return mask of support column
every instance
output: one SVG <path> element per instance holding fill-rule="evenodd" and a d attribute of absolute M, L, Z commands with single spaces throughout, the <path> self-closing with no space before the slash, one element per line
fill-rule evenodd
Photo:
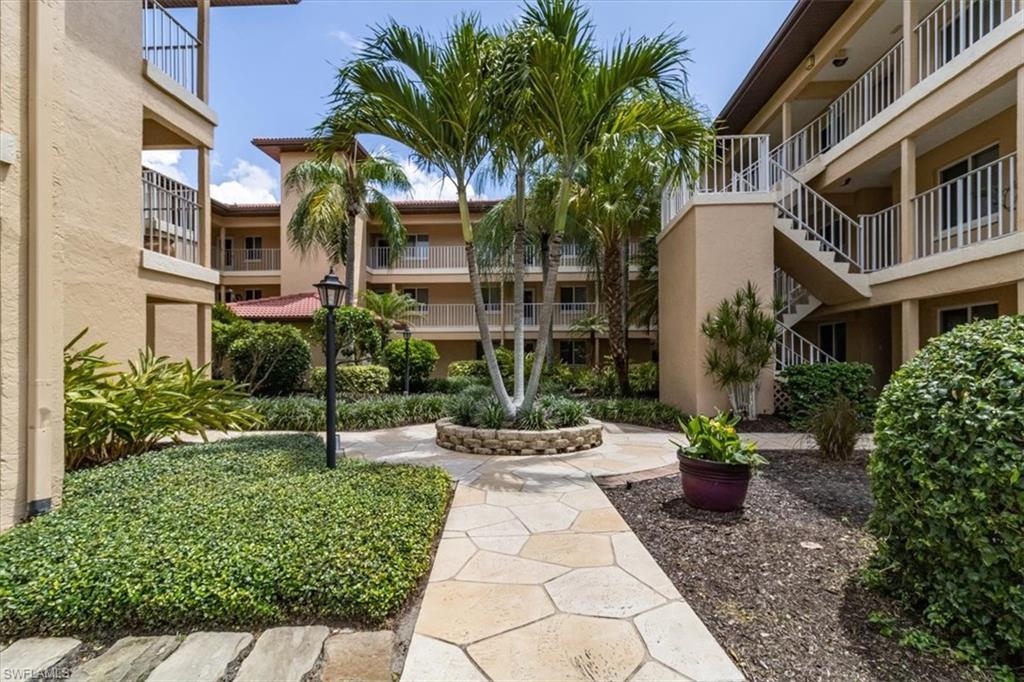
<path fill-rule="evenodd" d="M 787 100 L 788 101 L 783 102 L 781 111 L 782 117 L 782 140 L 784 141 L 790 138 L 793 134 L 792 115 L 792 102 Z"/>
<path fill-rule="evenodd" d="M 1016 310 L 1017 314 L 1021 314 L 1024 315 L 1024 280 L 1019 280 L 1016 284 L 1016 295 L 1017 301 Z"/>
<path fill-rule="evenodd" d="M 918 0 L 903 0 L 902 13 L 903 61 L 902 79 L 904 93 L 908 92 L 917 82 L 919 69 L 918 64 L 918 48 L 916 36 L 914 29 L 919 20 L 920 7 L 923 3 Z"/>
<path fill-rule="evenodd" d="M 1016 187 L 1016 216 L 1017 228 L 1018 232 L 1024 232 L 1024 66 L 1017 69 L 1016 78 L 1016 169 L 1015 175 Z"/>
<path fill-rule="evenodd" d="M 212 361 L 212 338 L 211 334 L 212 320 L 212 306 L 205 304 L 197 304 L 196 327 L 197 340 L 196 361 L 197 366 L 206 365 Z"/>
<path fill-rule="evenodd" d="M 155 352 L 156 334 L 156 314 L 157 308 L 155 304 L 147 302 L 146 305 L 146 345 L 148 349 Z"/>
<path fill-rule="evenodd" d="M 900 359 L 902 364 L 911 359 L 920 347 L 919 304 L 917 299 L 900 301 Z"/>
<path fill-rule="evenodd" d="M 210 41 L 209 32 L 210 0 L 197 0 L 196 6 L 197 10 L 197 38 L 200 44 L 197 56 L 197 95 L 204 102 L 209 102 L 209 45 Z"/>
<path fill-rule="evenodd" d="M 916 194 L 916 141 L 911 138 L 904 138 L 900 144 L 900 189 L 901 193 L 900 210 L 900 250 L 901 262 L 906 263 L 914 258 L 916 225 L 914 220 L 913 203 L 913 198 Z"/>
<path fill-rule="evenodd" d="M 199 211 L 198 240 L 199 246 L 198 263 L 204 267 L 211 268 L 212 226 L 210 189 L 210 149 L 200 146 L 197 150 L 197 197 L 199 205 Z"/>

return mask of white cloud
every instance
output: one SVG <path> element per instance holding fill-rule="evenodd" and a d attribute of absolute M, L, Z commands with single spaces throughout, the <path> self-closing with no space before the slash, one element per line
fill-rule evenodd
<path fill-rule="evenodd" d="M 443 178 L 440 174 L 429 172 L 419 167 L 411 159 L 407 159 L 401 164 L 412 188 L 411 194 L 395 194 L 391 197 L 395 199 L 440 200 L 455 200 L 457 197 L 455 185 L 448 178 Z M 467 186 L 467 198 L 472 199 L 482 199 L 487 197 L 478 195 L 471 184 Z"/>
<path fill-rule="evenodd" d="M 183 170 L 176 165 L 182 160 L 182 151 L 178 150 L 144 150 L 142 153 L 142 165 L 158 172 L 179 182 L 188 184 L 186 176 Z"/>
<path fill-rule="evenodd" d="M 236 159 L 235 165 L 227 172 L 228 180 L 210 185 L 211 196 L 218 201 L 229 204 L 277 203 L 276 194 L 278 183 L 276 178 L 264 168 L 248 162 L 242 159 Z"/>
<path fill-rule="evenodd" d="M 353 50 L 360 50 L 365 46 L 364 42 L 346 31 L 340 30 L 331 30 L 329 35 L 343 43 L 344 45 Z"/>

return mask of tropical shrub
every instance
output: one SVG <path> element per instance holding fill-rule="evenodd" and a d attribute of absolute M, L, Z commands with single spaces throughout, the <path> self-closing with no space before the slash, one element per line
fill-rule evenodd
<path fill-rule="evenodd" d="M 458 393 L 472 386 L 484 384 L 489 384 L 488 380 L 476 377 L 468 376 L 457 376 L 445 378 L 430 378 L 425 381 L 423 385 L 424 392 L 433 393 L 453 394 Z"/>
<path fill-rule="evenodd" d="M 787 397 L 785 416 L 794 427 L 805 428 L 812 413 L 839 394 L 849 398 L 862 422 L 867 423 L 873 418 L 874 402 L 871 380 L 873 369 L 870 364 L 853 362 L 829 362 L 821 363 L 791 365 L 785 368 L 782 373 L 784 390 Z"/>
<path fill-rule="evenodd" d="M 65 468 L 70 470 L 86 464 L 101 464 L 150 450 L 162 440 L 186 434 L 205 436 L 207 430 L 247 429 L 256 425 L 260 418 L 245 406 L 247 395 L 234 382 L 206 378 L 205 367 L 193 368 L 188 361 L 174 362 L 164 356 L 155 356 L 151 350 L 140 351 L 137 362 L 129 362 L 127 372 L 112 371 L 116 363 L 107 362 L 99 352 L 105 344 L 96 343 L 79 350 L 72 349 L 88 330 L 83 330 L 64 349 L 64 412 Z"/>
<path fill-rule="evenodd" d="M 705 357 L 706 371 L 718 387 L 727 391 L 733 412 L 744 418 L 754 419 L 758 416 L 757 397 L 761 373 L 773 357 L 777 335 L 774 313 L 771 306 L 762 302 L 755 285 L 749 281 L 745 288 L 738 290 L 732 298 L 722 300 L 714 312 L 707 315 L 701 326 L 701 332 L 709 341 Z"/>
<path fill-rule="evenodd" d="M 481 360 L 460 360 L 449 363 L 447 370 L 447 378 L 465 377 L 488 378 L 488 371 L 485 361 Z"/>
<path fill-rule="evenodd" d="M 744 441 L 734 429 L 740 418 L 725 413 L 721 413 L 713 418 L 702 415 L 696 415 L 687 420 L 679 420 L 680 431 L 686 436 L 687 444 L 682 444 L 672 441 L 677 447 L 678 453 L 697 459 L 726 464 L 745 465 L 754 468 L 767 464 L 767 460 L 758 454 L 756 444 L 752 441 Z"/>
<path fill-rule="evenodd" d="M 376 365 L 337 365 L 336 370 L 335 384 L 337 393 L 342 395 L 359 396 L 367 396 L 383 394 L 387 390 L 390 379 L 390 373 L 387 367 Z M 315 367 L 310 374 L 310 387 L 318 395 L 322 397 L 326 395 L 327 384 L 326 367 Z"/>
<path fill-rule="evenodd" d="M 446 406 L 447 413 L 456 424 L 484 428 L 513 428 L 523 430 L 545 430 L 584 425 L 586 421 L 586 412 L 583 403 L 562 397 L 546 396 L 538 399 L 528 410 L 522 410 L 514 422 L 510 422 L 497 399 L 490 385 L 476 385 L 450 398 Z"/>
<path fill-rule="evenodd" d="M 409 350 L 409 372 L 411 389 L 417 390 L 423 387 L 426 381 L 431 375 L 437 362 L 439 355 L 434 344 L 425 340 L 413 338 L 408 340 Z M 394 339 L 384 347 L 383 359 L 391 374 L 391 386 L 395 389 L 404 388 L 404 383 L 406 360 L 406 341 L 402 339 Z"/>
<path fill-rule="evenodd" d="M 254 324 L 250 321 L 240 318 L 223 303 L 216 303 L 213 308 L 211 329 L 213 360 L 211 370 L 214 378 L 224 378 L 230 376 L 230 369 L 228 361 L 228 350 L 233 342 L 242 335 Z"/>
<path fill-rule="evenodd" d="M 923 613 L 923 622 L 966 654 L 1021 666 L 1024 649 L 1024 323 L 1024 316 L 1016 315 L 964 325 L 931 340 L 917 355 L 895 372 L 880 398 L 875 421 L 875 446 L 868 467 L 875 503 L 869 526 L 879 541 L 868 574 L 873 585 Z"/>
<path fill-rule="evenodd" d="M 337 426 L 340 430 L 363 431 L 434 422 L 446 415 L 446 396 L 435 394 L 418 394 L 408 396 L 392 395 L 354 400 L 340 400 L 337 406 Z M 248 403 L 251 409 L 263 418 L 262 428 L 269 430 L 298 431 L 323 431 L 326 427 L 326 405 L 324 399 L 307 396 L 255 398 Z"/>
<path fill-rule="evenodd" d="M 632 398 L 620 398 L 618 399 L 591 399 L 584 401 L 587 413 L 590 417 L 603 421 L 632 424 L 670 430 L 675 430 L 680 420 L 686 417 L 684 413 L 674 406 L 656 401 Z"/>
<path fill-rule="evenodd" d="M 829 459 L 842 460 L 848 459 L 852 456 L 859 435 L 863 428 L 863 424 L 854 404 L 847 396 L 839 394 L 812 412 L 808 420 L 808 430 L 822 455 Z"/>
<path fill-rule="evenodd" d="M 312 361 L 309 344 L 298 329 L 292 325 L 272 323 L 256 323 L 247 328 L 241 336 L 231 343 L 228 353 L 234 379 L 246 385 L 254 395 L 279 395 L 292 393 L 303 386 Z"/>
<path fill-rule="evenodd" d="M 629 366 L 629 382 L 632 393 L 636 395 L 651 395 L 656 396 L 658 393 L 658 363 L 650 361 L 634 363 Z"/>
<path fill-rule="evenodd" d="M 335 310 L 336 347 L 337 357 L 346 359 L 353 363 L 360 363 L 371 360 L 376 360 L 382 348 L 382 342 L 377 319 L 373 313 L 366 309 L 352 306 L 344 306 Z M 319 307 L 313 316 L 313 323 L 310 331 L 311 337 L 322 344 L 326 343 L 326 309 Z"/>
<path fill-rule="evenodd" d="M 342 457 L 335 470 L 325 469 L 322 439 L 308 435 L 244 437 L 210 444 L 177 447 L 66 475 L 62 507 L 0 535 L 0 631 L 7 637 L 65 635 L 105 638 L 124 631 L 185 631 L 226 627 L 248 630 L 307 620 L 381 623 L 400 609 L 430 567 L 433 542 L 443 526 L 451 484 L 443 469 L 377 464 Z"/>

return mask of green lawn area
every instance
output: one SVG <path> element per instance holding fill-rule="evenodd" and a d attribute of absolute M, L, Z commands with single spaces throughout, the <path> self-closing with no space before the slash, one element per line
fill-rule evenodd
<path fill-rule="evenodd" d="M 0 638 L 36 634 L 100 635 L 125 630 L 161 630 L 219 626 L 248 627 L 307 620 L 378 623 L 397 611 L 429 567 L 432 543 L 442 527 L 451 487 L 443 470 L 342 460 L 334 472 L 325 468 L 322 440 L 306 435 L 248 437 L 212 444 L 177 447 L 66 475 L 63 507 L 0 536 Z"/>

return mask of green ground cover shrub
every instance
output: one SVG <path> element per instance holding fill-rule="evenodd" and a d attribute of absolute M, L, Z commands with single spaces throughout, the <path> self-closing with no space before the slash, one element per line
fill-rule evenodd
<path fill-rule="evenodd" d="M 66 475 L 63 504 L 59 509 L 0 535 L 0 632 L 4 638 L 32 635 L 100 636 L 121 631 L 229 628 L 254 629 L 277 623 L 340 620 L 378 624 L 398 610 L 430 566 L 432 543 L 443 524 L 451 482 L 441 469 L 377 464 L 343 458 L 334 471 L 324 468 L 322 440 L 310 435 L 248 437 L 211 444 L 177 447 Z"/>
<path fill-rule="evenodd" d="M 485 361 L 481 360 L 459 360 L 450 362 L 447 368 L 447 378 L 465 377 L 488 378 L 489 375 Z"/>
<path fill-rule="evenodd" d="M 586 407 L 586 412 L 590 417 L 603 421 L 626 423 L 670 430 L 677 430 L 679 421 L 688 417 L 682 411 L 673 406 L 656 401 L 633 398 L 625 399 L 590 399 L 583 401 Z"/>
<path fill-rule="evenodd" d="M 409 340 L 409 366 L 410 386 L 411 390 L 417 390 L 423 386 L 432 373 L 439 357 L 435 344 L 425 340 L 413 338 Z M 391 387 L 396 390 L 403 389 L 404 383 L 406 357 L 405 353 L 406 341 L 402 339 L 396 339 L 391 341 L 384 347 L 383 356 L 384 363 L 391 372 Z"/>
<path fill-rule="evenodd" d="M 829 402 L 837 395 L 845 395 L 853 404 L 862 421 L 869 423 L 873 417 L 875 405 L 871 380 L 873 369 L 870 364 L 853 362 L 830 362 L 822 363 L 791 365 L 783 369 L 784 389 L 788 399 L 784 417 L 796 428 L 806 428 L 810 416 L 819 407 Z"/>
<path fill-rule="evenodd" d="M 256 323 L 246 328 L 240 336 L 232 342 L 228 350 L 228 355 L 234 379 L 245 384 L 254 395 L 285 395 L 297 391 L 304 383 L 312 362 L 309 344 L 297 328 L 289 324 L 267 323 Z"/>
<path fill-rule="evenodd" d="M 97 343 L 75 351 L 74 346 L 86 334 L 85 329 L 64 348 L 64 416 L 65 468 L 70 470 L 86 464 L 102 464 L 151 449 L 162 439 L 188 434 L 204 436 L 207 430 L 247 429 L 257 425 L 260 417 L 246 407 L 247 394 L 233 382 L 207 378 L 203 367 L 193 368 L 188 361 L 173 362 L 164 356 L 157 356 L 149 349 L 140 352 L 137 361 L 128 363 L 126 371 L 113 371 L 117 364 L 106 361 L 100 353 L 105 344 Z"/>
<path fill-rule="evenodd" d="M 433 393 L 456 394 L 472 386 L 481 385 L 490 385 L 489 379 L 472 376 L 450 376 L 446 378 L 430 378 L 425 381 L 422 387 L 424 392 L 429 393 Z"/>
<path fill-rule="evenodd" d="M 391 395 L 355 400 L 341 400 L 338 404 L 338 429 L 357 431 L 371 430 L 432 422 L 446 415 L 445 405 L 447 396 L 439 394 L 414 394 L 409 396 Z M 262 428 L 267 430 L 304 431 L 323 431 L 326 427 L 326 405 L 324 399 L 308 396 L 253 398 L 249 403 L 253 411 L 263 418 Z"/>
<path fill-rule="evenodd" d="M 390 380 L 390 373 L 387 367 L 379 365 L 338 365 L 336 369 L 336 378 L 335 383 L 337 392 L 342 395 L 363 396 L 381 395 L 387 390 Z M 326 396 L 327 380 L 325 367 L 316 367 L 311 371 L 309 381 L 312 391 L 321 397 Z"/>
<path fill-rule="evenodd" d="M 445 406 L 448 414 L 457 425 L 487 428 L 511 428 L 525 430 L 543 430 L 579 426 L 586 423 L 586 414 L 583 404 L 568 398 L 547 395 L 540 398 L 514 422 L 508 420 L 490 385 L 475 385 L 451 397 Z"/>
<path fill-rule="evenodd" d="M 868 465 L 875 505 L 869 526 L 879 541 L 869 571 L 869 582 L 922 614 L 924 623 L 967 656 L 1018 666 L 1024 664 L 1024 400 L 1024 316 L 1017 315 L 963 325 L 930 341 L 913 359 L 897 370 L 880 397 L 875 424 L 875 448 Z"/>

